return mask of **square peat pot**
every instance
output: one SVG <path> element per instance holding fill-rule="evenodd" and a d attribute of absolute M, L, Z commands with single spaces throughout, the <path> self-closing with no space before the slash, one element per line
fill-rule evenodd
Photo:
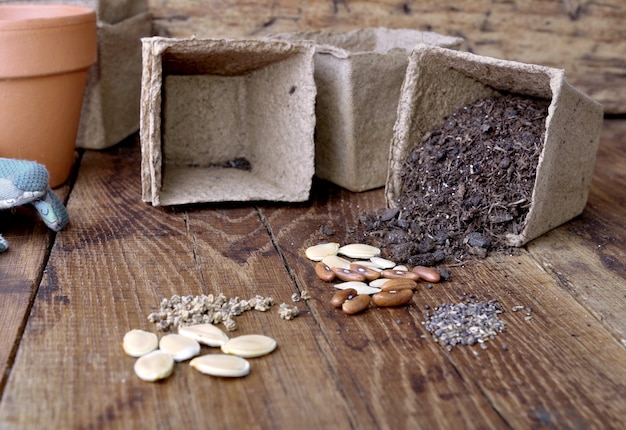
<path fill-rule="evenodd" d="M 314 46 L 281 41 L 205 39 L 177 39 L 155 37 L 143 39 L 143 67 L 141 108 L 142 188 L 143 200 L 156 206 L 209 202 L 240 201 L 269 201 L 297 202 L 308 200 L 314 172 L 315 87 L 314 76 Z"/>
<path fill-rule="evenodd" d="M 317 118 L 315 159 L 317 176 L 353 191 L 358 192 L 384 186 L 386 182 L 389 147 L 395 122 L 400 91 L 408 62 L 408 56 L 413 46 L 422 43 L 457 49 L 464 39 L 408 29 L 389 29 L 380 27 L 362 29 L 344 33 L 324 32 L 301 32 L 278 34 L 271 37 L 292 40 L 306 40 L 316 44 L 315 69 L 315 78 L 318 91 L 316 113 Z"/>
<path fill-rule="evenodd" d="M 602 106 L 567 83 L 563 70 L 503 60 L 419 44 L 411 53 L 402 89 L 389 157 L 389 168 L 385 194 L 388 207 L 393 207 L 403 188 L 402 167 L 407 156 L 430 130 L 441 125 L 446 117 L 456 109 L 484 98 L 503 93 L 542 98 L 550 102 L 546 119 L 543 146 L 536 169 L 536 175 L 529 208 L 520 231 L 506 234 L 506 243 L 511 246 L 520 246 L 580 214 L 585 207 L 592 176 L 603 118 Z"/>
<path fill-rule="evenodd" d="M 150 13 L 141 13 L 115 24 L 99 21 L 97 25 L 98 37 L 98 61 L 89 71 L 77 137 L 76 146 L 91 149 L 103 149 L 113 146 L 139 130 L 142 60 L 141 38 L 152 36 L 152 17 Z"/>

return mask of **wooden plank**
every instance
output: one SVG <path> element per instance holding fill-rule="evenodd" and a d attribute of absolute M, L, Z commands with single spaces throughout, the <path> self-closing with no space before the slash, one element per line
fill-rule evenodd
<path fill-rule="evenodd" d="M 421 313 L 415 303 L 408 307 L 395 309 L 371 309 L 363 315 L 348 316 L 330 306 L 329 301 L 334 291 L 333 287 L 317 279 L 314 273 L 314 263 L 304 258 L 304 249 L 312 244 L 330 240 L 345 243 L 346 228 L 354 223 L 360 211 L 373 209 L 384 202 L 382 190 L 355 194 L 327 184 L 321 185 L 312 199 L 312 207 L 288 208 L 264 207 L 261 211 L 300 288 L 309 292 L 313 298 L 309 301 L 310 311 L 319 326 L 327 345 L 327 355 L 331 361 L 342 388 L 350 402 L 349 407 L 357 413 L 356 428 L 471 428 L 501 428 L 504 423 L 477 387 L 471 377 L 465 379 L 448 359 L 444 351 L 431 341 L 423 338 L 425 332 L 421 325 Z M 321 225 L 335 232 L 333 236 L 325 236 L 320 229 Z"/>
<path fill-rule="evenodd" d="M 374 309 L 365 314 L 351 317 L 331 309 L 328 303 L 333 292 L 331 287 L 315 278 L 312 264 L 301 257 L 305 248 L 323 239 L 318 226 L 325 225 L 335 231 L 335 235 L 327 239 L 345 243 L 347 226 L 354 222 L 358 212 L 382 203 L 382 195 L 367 201 L 360 195 L 338 192 L 327 200 L 323 196 L 315 211 L 268 208 L 264 212 L 280 246 L 301 287 L 313 292 L 312 309 L 333 350 L 337 365 L 342 371 L 338 375 L 347 387 L 359 380 L 359 386 L 348 397 L 365 399 L 365 404 L 375 409 L 376 424 L 391 423 L 390 427 L 411 427 L 418 422 L 426 428 L 441 425 L 445 427 L 459 417 L 481 428 L 495 425 L 474 389 L 455 384 L 453 373 L 475 385 L 506 423 L 513 428 L 548 425 L 559 428 L 615 426 L 626 409 L 622 401 L 626 384 L 626 351 L 605 328 L 524 251 L 519 257 L 493 256 L 488 259 L 452 269 L 453 281 L 420 290 L 411 306 L 403 309 Z M 498 299 L 506 310 L 503 318 L 509 328 L 484 351 L 477 347 L 457 347 L 449 354 L 432 341 L 421 325 L 421 309 L 447 302 L 457 302 L 464 292 L 475 294 L 479 300 Z M 530 306 L 532 319 L 526 322 L 524 313 L 516 313 L 511 310 L 516 305 Z M 406 399 L 409 404 L 424 406 L 412 410 L 397 403 L 396 399 Z M 477 415 L 471 418 L 462 414 L 468 408 Z M 294 241 L 293 231 L 300 232 L 299 241 Z M 501 350 L 505 342 L 509 350 Z M 475 401 L 474 407 L 464 403 Z M 442 360 L 442 353 L 449 361 Z"/>
<path fill-rule="evenodd" d="M 428 428 L 461 425 L 465 428 L 538 427 L 573 428 L 618 428 L 626 411 L 626 352 L 616 323 L 625 306 L 615 295 L 626 286 L 619 264 L 623 257 L 624 228 L 621 224 L 623 192 L 623 121 L 607 121 L 587 213 L 527 247 L 519 256 L 498 256 L 452 269 L 452 281 L 419 290 L 410 306 L 394 309 L 372 309 L 361 315 L 349 317 L 327 305 L 333 289 L 315 277 L 312 263 L 302 255 L 306 246 L 322 240 L 345 241 L 359 214 L 384 204 L 382 190 L 354 194 L 324 183 L 317 183 L 311 201 L 303 204 L 217 205 L 167 209 L 149 207 L 140 201 L 139 148 L 133 142 L 102 152 L 87 151 L 68 204 L 73 223 L 57 237 L 0 402 L 0 428 L 160 427 L 277 428 L 298 425 L 307 428 Z M 249 312 L 238 318 L 239 333 L 262 332 L 278 339 L 279 349 L 272 355 L 254 360 L 251 375 L 238 381 L 200 376 L 184 364 L 178 364 L 174 376 L 161 384 L 141 383 L 132 372 L 133 359 L 123 355 L 120 342 L 128 328 L 152 328 L 145 318 L 165 296 L 217 292 L 244 297 L 259 293 L 290 304 L 291 293 L 306 290 L 313 298 L 298 304 L 303 314 L 292 321 L 280 320 L 274 308 L 269 313 Z M 482 300 L 497 298 L 503 304 L 507 331 L 488 343 L 489 349 L 458 347 L 449 352 L 431 340 L 422 325 L 424 306 L 457 300 L 465 291 Z M 511 309 L 517 305 L 531 306 L 531 319 Z"/>
<path fill-rule="evenodd" d="M 9 243 L 10 248 L 0 255 L 0 319 L 3 323 L 3 328 L 0 332 L 0 390 L 1 391 L 6 381 L 7 370 L 11 365 L 36 291 L 45 265 L 50 247 L 55 234 L 49 230 L 37 216 L 35 210 L 27 206 L 0 212 L 0 224 L 3 236 Z M 68 193 L 69 186 L 64 186 L 56 190 L 60 198 L 65 199 Z"/>
<path fill-rule="evenodd" d="M 74 219 L 70 227 L 58 235 L 0 405 L 0 424 L 23 428 L 88 428 L 92 427 L 153 428 L 284 428 L 302 420 L 315 427 L 351 428 L 354 418 L 334 380 L 328 361 L 319 347 L 314 322 L 305 314 L 292 322 L 280 319 L 274 307 L 269 313 L 249 312 L 240 317 L 238 334 L 263 333 L 278 339 L 279 348 L 273 355 L 253 360 L 251 375 L 238 381 L 202 376 L 185 364 L 178 365 L 172 378 L 161 384 L 142 383 L 132 372 L 133 359 L 122 354 L 121 339 L 130 328 L 152 329 L 145 317 L 158 306 L 162 298 L 177 294 L 196 294 L 222 291 L 229 296 L 272 296 L 278 302 L 289 302 L 295 288 L 254 208 L 244 207 L 193 209 L 183 211 L 153 208 L 140 201 L 138 146 L 117 148 L 103 153 L 87 152 L 82 162 L 80 174 L 68 205 Z"/>
<path fill-rule="evenodd" d="M 553 273 L 555 280 L 584 306 L 614 334 L 619 341 L 626 345 L 626 321 L 624 317 L 626 310 L 626 228 L 624 222 L 624 210 L 626 206 L 626 177 L 624 167 L 626 156 L 626 146 L 623 139 L 626 134 L 626 120 L 605 120 L 588 203 L 583 214 L 571 222 L 530 243 L 528 247 L 534 258 L 549 272 Z"/>
<path fill-rule="evenodd" d="M 314 1 L 294 0 L 245 2 L 177 0 L 150 0 L 149 5 L 154 15 L 155 29 L 158 34 L 175 37 L 188 37 L 194 34 L 198 37 L 254 37 L 280 32 L 325 29 L 344 31 L 362 27 L 415 28 L 464 37 L 467 41 L 465 48 L 482 55 L 566 69 L 569 82 L 601 102 L 608 113 L 626 113 L 626 6 L 617 0 L 599 3 L 576 1 L 517 1 L 495 2 L 486 0 L 458 1 L 379 0 L 339 1 L 318 0 Z"/>

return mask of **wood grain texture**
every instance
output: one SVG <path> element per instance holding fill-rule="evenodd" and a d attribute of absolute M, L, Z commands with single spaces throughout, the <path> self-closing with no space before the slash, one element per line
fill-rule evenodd
<path fill-rule="evenodd" d="M 43 222 L 38 218 L 34 209 L 27 205 L 0 212 L 0 232 L 9 243 L 10 249 L 0 255 L 0 320 L 3 326 L 0 335 L 0 391 L 6 382 L 7 369 L 12 363 L 17 345 L 15 341 L 21 337 L 23 329 L 43 272 L 55 233 L 49 231 Z M 61 199 L 66 199 L 70 187 L 66 185 L 55 190 Z"/>
<path fill-rule="evenodd" d="M 626 170 L 623 165 L 626 158 L 626 147 L 624 137 L 626 133 L 626 126 L 624 120 L 605 120 L 588 203 L 583 213 L 571 222 L 530 243 L 528 247 L 531 253 L 542 266 L 553 275 L 560 285 L 576 298 L 599 320 L 603 322 L 619 341 L 626 345 L 626 320 L 624 316 L 626 301 L 626 290 L 615 287 L 623 284 L 626 273 L 626 229 L 625 223 L 626 197 Z"/>
<path fill-rule="evenodd" d="M 489 414 L 478 416 L 479 411 L 486 412 L 483 396 L 505 422 L 513 428 L 551 426 L 558 428 L 597 426 L 620 422 L 620 415 L 626 410 L 619 402 L 605 401 L 605 389 L 621 396 L 626 388 L 626 366 L 601 370 L 611 359 L 626 360 L 626 351 L 590 313 L 537 264 L 534 258 L 524 251 L 519 257 L 493 256 L 486 260 L 453 269 L 452 282 L 436 285 L 433 289 L 421 288 L 411 305 L 400 309 L 371 309 L 364 315 L 348 316 L 330 308 L 329 301 L 334 291 L 331 286 L 316 279 L 311 262 L 303 261 L 301 256 L 305 248 L 321 239 L 315 224 L 326 225 L 336 233 L 328 239 L 346 243 L 341 222 L 356 218 L 357 212 L 382 203 L 378 199 L 371 203 L 360 199 L 348 214 L 345 207 L 337 214 L 331 202 L 348 200 L 346 196 L 321 200 L 320 212 L 326 207 L 328 212 L 316 213 L 312 234 L 297 247 L 287 230 L 307 231 L 307 215 L 296 216 L 299 227 L 294 226 L 293 211 L 272 210 L 266 215 L 290 266 L 294 269 L 299 285 L 305 285 L 315 296 L 313 312 L 319 312 L 318 321 L 333 348 L 345 385 L 350 386 L 359 380 L 359 392 L 368 405 L 379 405 L 373 425 L 394 428 L 430 428 L 472 422 L 478 429 L 498 425 Z M 506 310 L 503 318 L 507 324 L 507 332 L 491 342 L 487 351 L 458 347 L 445 356 L 450 362 L 441 361 L 442 348 L 435 344 L 421 325 L 421 311 L 427 303 L 432 307 L 447 302 L 458 302 L 463 293 L 471 293 L 481 300 L 498 299 Z M 531 306 L 532 319 L 527 322 L 525 312 L 515 313 L 511 308 L 518 305 Z M 453 375 L 461 375 L 461 381 L 473 381 L 479 391 L 458 382 Z M 424 407 L 409 409 L 395 399 L 406 399 L 408 404 Z M 384 395 L 380 391 L 380 386 L 386 386 Z M 602 403 L 593 399 L 602 396 Z M 504 343 L 509 349 L 501 350 Z"/>
<path fill-rule="evenodd" d="M 388 0 L 294 0 L 243 2 L 221 0 L 206 2 L 195 0 L 149 0 L 149 7 L 154 15 L 155 31 L 161 35 L 176 37 L 222 37 L 235 38 L 263 36 L 272 33 L 321 29 L 344 31 L 366 27 L 411 28 L 434 31 L 443 34 L 461 36 L 467 40 L 464 48 L 482 55 L 565 69 L 569 82 L 603 104 L 607 113 L 626 113 L 626 5 L 617 0 L 605 2 L 587 2 L 576 0 L 491 1 L 487 0 L 458 1 Z"/>
<path fill-rule="evenodd" d="M 516 256 L 498 255 L 451 269 L 452 281 L 420 288 L 409 305 L 393 309 L 371 308 L 361 315 L 348 316 L 328 305 L 334 288 L 315 277 L 313 263 L 304 257 L 304 248 L 323 240 L 346 241 L 360 213 L 385 204 L 382 190 L 354 194 L 317 180 L 310 201 L 299 204 L 221 204 L 157 209 L 140 201 L 140 147 L 132 140 L 102 152 L 86 151 L 69 198 L 70 226 L 55 236 L 48 260 L 49 233 L 31 217 L 2 212 L 3 230 L 13 240 L 11 253 L 0 255 L 2 304 L 6 330 L 3 339 L 10 347 L 0 407 L 0 428 L 292 428 L 548 428 L 620 428 L 626 409 L 626 348 L 623 343 L 626 273 L 622 268 L 626 235 L 622 221 L 626 194 L 624 168 L 625 120 L 606 120 L 588 207 L 580 217 L 533 242 Z M 261 333 L 277 338 L 279 348 L 271 355 L 252 360 L 250 376 L 233 380 L 200 375 L 185 363 L 177 364 L 173 377 L 157 384 L 142 382 L 132 372 L 134 359 L 123 354 L 121 343 L 124 333 L 133 328 L 154 329 L 145 317 L 164 299 L 176 294 L 223 293 L 231 297 L 268 296 L 291 305 L 291 294 L 307 290 L 312 299 L 296 303 L 302 314 L 291 322 L 279 319 L 275 307 L 266 313 L 249 311 L 236 319 L 240 329 L 232 334 Z M 499 299 L 507 329 L 487 344 L 489 348 L 457 347 L 448 351 L 433 341 L 422 325 L 424 306 L 459 301 L 463 293 L 472 293 L 480 300 Z M 519 305 L 532 307 L 531 319 L 512 308 Z"/>

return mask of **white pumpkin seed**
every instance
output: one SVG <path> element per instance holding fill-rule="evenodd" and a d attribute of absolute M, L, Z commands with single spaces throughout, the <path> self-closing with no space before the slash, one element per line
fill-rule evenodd
<path fill-rule="evenodd" d="M 247 358 L 257 357 L 271 353 L 277 346 L 276 341 L 268 336 L 251 334 L 253 335 L 244 335 L 232 338 L 221 347 L 221 350 L 225 353 Z"/>
<path fill-rule="evenodd" d="M 382 288 L 383 284 L 390 280 L 389 278 L 379 278 L 375 280 L 369 282 L 369 286 L 371 287 L 378 288 Z"/>
<path fill-rule="evenodd" d="M 240 377 L 248 375 L 250 371 L 250 365 L 248 361 L 243 358 L 232 355 L 222 354 L 210 354 L 197 357 L 191 360 L 190 365 L 197 370 L 202 373 L 215 376 L 228 377 Z"/>
<path fill-rule="evenodd" d="M 229 340 L 228 335 L 218 327 L 212 324 L 198 324 L 179 328 L 178 334 L 191 338 L 202 344 L 212 347 L 220 347 Z"/>
<path fill-rule="evenodd" d="M 321 261 L 329 267 L 331 268 L 335 267 L 345 269 L 349 269 L 351 262 L 348 260 L 344 258 L 334 255 L 330 256 L 328 256 L 324 257 Z"/>
<path fill-rule="evenodd" d="M 365 259 L 373 257 L 380 255 L 380 249 L 376 247 L 365 244 L 355 243 L 357 244 L 350 244 L 343 246 L 338 249 L 338 253 L 347 256 L 351 258 L 360 258 Z"/>
<path fill-rule="evenodd" d="M 324 257 L 337 254 L 339 247 L 338 243 L 331 242 L 329 243 L 323 243 L 309 247 L 305 250 L 305 254 L 308 259 L 315 261 L 321 261 Z"/>
<path fill-rule="evenodd" d="M 156 334 L 141 330 L 135 329 L 125 333 L 123 340 L 123 348 L 126 354 L 133 357 L 139 357 L 155 350 L 158 348 L 158 339 Z"/>
<path fill-rule="evenodd" d="M 345 289 L 352 288 L 356 290 L 359 295 L 363 294 L 367 294 L 367 295 L 376 293 L 381 291 L 381 288 L 371 286 L 363 282 L 353 281 L 348 281 L 350 282 L 345 282 L 337 284 L 333 284 L 335 288 L 344 290 Z"/>
<path fill-rule="evenodd" d="M 380 272 L 384 269 L 381 268 L 370 260 L 358 260 L 353 262 L 353 264 L 358 264 L 358 265 L 366 267 L 376 271 Z"/>
<path fill-rule="evenodd" d="M 408 267 L 405 265 L 398 265 L 396 266 L 395 266 L 391 269 L 394 270 L 409 271 Z"/>
<path fill-rule="evenodd" d="M 160 350 L 155 350 L 138 358 L 134 365 L 135 374 L 142 380 L 151 382 L 160 380 L 168 377 L 172 374 L 174 367 L 174 358 L 169 354 Z"/>
<path fill-rule="evenodd" d="M 176 362 L 180 362 L 192 358 L 200 353 L 200 344 L 195 340 L 179 334 L 169 334 L 162 337 L 159 343 L 159 347 L 162 351 L 170 354 Z"/>
<path fill-rule="evenodd" d="M 371 261 L 375 264 L 382 269 L 390 269 L 396 266 L 395 262 L 379 257 L 371 257 L 370 260 Z"/>

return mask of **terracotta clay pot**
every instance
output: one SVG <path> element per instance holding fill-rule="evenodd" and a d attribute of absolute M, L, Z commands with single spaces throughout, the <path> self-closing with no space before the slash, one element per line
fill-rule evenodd
<path fill-rule="evenodd" d="M 90 8 L 62 5 L 40 5 L 0 5 L 0 157 L 35 160 L 45 165 L 50 173 L 50 186 L 55 187 L 64 183 L 69 177 L 75 157 L 75 143 L 88 69 L 96 60 L 97 49 L 96 12 Z"/>

